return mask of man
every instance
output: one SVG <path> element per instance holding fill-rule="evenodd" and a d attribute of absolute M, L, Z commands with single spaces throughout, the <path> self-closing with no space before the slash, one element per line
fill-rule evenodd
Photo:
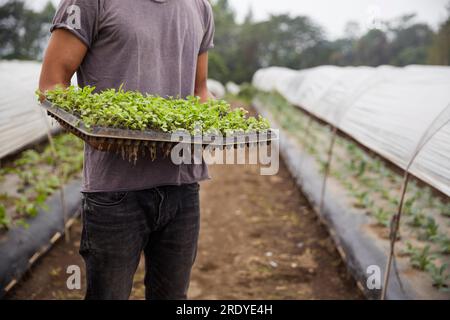
<path fill-rule="evenodd" d="M 83 195 L 83 227 L 80 252 L 86 262 L 87 282 L 86 299 L 128 299 L 131 291 L 133 278 L 143 251 L 145 256 L 146 268 L 145 282 L 147 299 L 186 299 L 191 269 L 196 255 L 199 226 L 199 181 L 208 179 L 207 165 L 174 165 L 169 158 L 158 157 L 154 162 L 149 156 L 139 159 L 135 166 L 114 153 L 99 151 L 85 144 Z M 213 47 L 214 24 L 211 7 L 207 0 L 62 0 L 53 21 L 51 38 L 44 59 L 40 80 L 40 90 L 44 92 L 58 85 L 68 86 L 72 75 L 77 72 L 79 86 L 92 85 L 99 91 L 109 88 L 118 88 L 123 84 L 124 90 L 138 90 L 143 93 L 184 97 L 195 94 L 205 101 L 210 97 L 207 87 L 208 50 Z"/>

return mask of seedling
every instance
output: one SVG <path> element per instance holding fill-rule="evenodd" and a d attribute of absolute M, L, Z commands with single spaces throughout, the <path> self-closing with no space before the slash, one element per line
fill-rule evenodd
<path fill-rule="evenodd" d="M 416 198 L 415 197 L 411 197 L 404 202 L 403 207 L 403 213 L 406 215 L 411 216 L 413 214 L 413 210 L 414 210 L 413 206 L 416 200 Z"/>
<path fill-rule="evenodd" d="M 0 229 L 6 229 L 12 225 L 27 227 L 26 218 L 36 216 L 40 209 L 47 209 L 45 203 L 48 197 L 52 194 L 59 188 L 60 182 L 58 178 L 53 171 L 54 167 L 48 164 L 54 164 L 65 170 L 61 178 L 64 183 L 80 172 L 83 161 L 83 145 L 80 140 L 69 134 L 55 136 L 54 143 L 57 154 L 56 160 L 49 146 L 46 147 L 43 152 L 38 152 L 34 150 L 30 150 L 24 151 L 14 163 L 14 167 L 8 167 L 2 168 L 2 172 L 17 175 L 21 181 L 17 187 L 21 196 L 17 198 L 8 196 L 7 194 L 0 194 Z M 6 208 L 14 210 L 15 214 L 12 212 L 8 215 Z"/>
<path fill-rule="evenodd" d="M 446 272 L 448 267 L 446 263 L 438 267 L 433 263 L 428 265 L 427 270 L 429 272 L 433 282 L 433 286 L 434 286 L 439 289 L 444 289 L 448 288 L 448 280 L 450 279 L 450 275 Z"/>
<path fill-rule="evenodd" d="M 30 217 L 36 217 L 38 213 L 38 209 L 39 209 L 37 204 L 29 201 L 31 200 L 24 196 L 16 200 L 16 213 L 20 214 L 21 215 L 26 215 Z"/>
<path fill-rule="evenodd" d="M 410 255 L 410 262 L 413 267 L 422 271 L 426 270 L 426 269 L 432 262 L 435 258 L 434 256 L 430 254 L 430 246 L 428 245 L 421 249 L 420 249 L 413 247 L 409 242 L 407 251 Z"/>
<path fill-rule="evenodd" d="M 369 208 L 373 207 L 374 202 L 370 198 L 369 193 L 366 191 L 362 191 L 364 192 L 354 192 L 353 195 L 355 196 L 356 200 L 356 202 L 354 206 L 358 208 Z"/>
<path fill-rule="evenodd" d="M 359 163 L 357 169 L 356 177 L 360 177 L 365 173 L 366 169 L 367 163 L 363 158 Z"/>
<path fill-rule="evenodd" d="M 425 225 L 427 220 L 425 215 L 421 213 L 417 212 L 414 212 L 412 216 L 412 220 L 410 221 L 410 225 L 417 228 Z"/>
<path fill-rule="evenodd" d="M 440 239 L 439 243 L 440 245 L 440 249 L 441 253 L 446 254 L 450 254 L 450 239 L 448 237 L 444 237 L 446 238 Z"/>
<path fill-rule="evenodd" d="M 373 216 L 377 221 L 378 224 L 385 227 L 389 227 L 390 223 L 391 214 L 383 209 L 378 207 Z"/>
<path fill-rule="evenodd" d="M 449 238 L 444 234 L 439 234 L 430 239 L 438 243 L 440 247 L 440 253 L 445 254 L 450 254 L 450 238 Z"/>
<path fill-rule="evenodd" d="M 446 217 L 450 217 L 450 203 L 445 203 L 440 205 L 440 209 L 441 215 Z"/>
<path fill-rule="evenodd" d="M 423 225 L 424 229 L 424 233 L 422 234 L 422 238 L 426 240 L 431 240 L 438 235 L 439 226 L 438 225 L 434 219 L 435 218 L 429 217 L 428 216 L 425 225 Z"/>
<path fill-rule="evenodd" d="M 321 174 L 325 174 L 325 172 L 328 166 L 328 162 L 325 160 L 319 160 L 319 164 L 320 168 L 319 170 Z"/>

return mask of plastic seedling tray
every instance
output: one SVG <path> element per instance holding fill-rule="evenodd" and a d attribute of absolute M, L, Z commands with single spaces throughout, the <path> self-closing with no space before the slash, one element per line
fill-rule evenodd
<path fill-rule="evenodd" d="M 129 161 L 136 161 L 139 153 L 145 154 L 146 149 L 150 152 L 152 159 L 156 159 L 157 151 L 161 150 L 163 155 L 167 157 L 174 146 L 181 142 L 193 145 L 202 145 L 202 147 L 210 146 L 214 148 L 234 148 L 262 144 L 269 144 L 273 141 L 279 139 L 274 130 L 270 129 L 266 132 L 238 133 L 224 137 L 220 139 L 217 135 L 211 135 L 195 136 L 182 131 L 179 135 L 153 130 L 134 130 L 100 127 L 96 126 L 87 128 L 80 118 L 58 107 L 47 100 L 45 100 L 42 105 L 50 116 L 54 118 L 63 128 L 74 134 L 96 149 L 103 151 L 114 151 L 117 153 L 121 153 L 123 158 L 128 158 Z"/>

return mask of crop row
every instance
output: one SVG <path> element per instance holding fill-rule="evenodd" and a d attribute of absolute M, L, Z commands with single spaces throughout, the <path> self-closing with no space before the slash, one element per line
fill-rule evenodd
<path fill-rule="evenodd" d="M 23 152 L 13 161 L 7 164 L 0 169 L 0 184 L 8 186 L 8 190 L 3 190 L 0 194 L 0 229 L 7 229 L 14 225 L 21 225 L 26 226 L 26 218 L 37 216 L 39 209 L 46 209 L 45 203 L 48 197 L 58 190 L 60 186 L 81 173 L 83 162 L 83 142 L 70 134 L 63 134 L 54 138 L 54 143 L 56 154 L 56 159 L 50 145 L 42 148 L 30 149 Z"/>
<path fill-rule="evenodd" d="M 375 155 L 367 152 L 351 141 L 338 136 L 333 152 L 333 157 L 330 166 L 330 173 L 345 189 L 349 199 L 356 212 L 361 212 L 369 216 L 380 236 L 388 238 L 391 218 L 397 209 L 400 196 L 402 177 L 392 170 L 382 159 Z M 449 261 L 450 249 L 449 229 L 450 203 L 445 197 L 436 196 L 430 188 L 413 180 L 408 186 L 403 212 L 405 217 L 402 221 L 401 228 L 402 239 L 401 254 L 409 257 L 411 265 L 415 268 L 429 273 L 435 286 L 440 289 L 447 288 L 450 277 L 448 267 L 445 261 Z M 329 126 L 321 124 L 296 107 L 290 104 L 280 95 L 276 93 L 264 93 L 258 92 L 256 97 L 272 115 L 277 122 L 297 141 L 302 148 L 315 158 L 322 171 L 327 164 L 327 152 L 331 141 L 332 131 Z"/>

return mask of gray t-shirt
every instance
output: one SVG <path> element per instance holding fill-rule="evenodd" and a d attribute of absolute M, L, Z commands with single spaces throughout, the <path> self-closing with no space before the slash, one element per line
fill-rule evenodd
<path fill-rule="evenodd" d="M 157 94 L 163 96 L 185 97 L 194 94 L 196 68 L 198 55 L 213 47 L 214 24 L 211 6 L 207 0 L 62 0 L 53 21 L 51 31 L 60 28 L 69 30 L 88 46 L 89 50 L 77 72 L 78 84 L 82 86 L 89 85 L 95 86 L 99 91 L 109 88 L 119 88 L 122 83 L 125 90 L 138 90 L 143 93 Z M 209 178 L 206 164 L 198 165 L 174 165 L 169 158 L 159 157 L 153 162 L 149 155 L 139 158 L 136 164 L 131 163 L 114 153 L 98 151 L 86 144 L 85 147 L 83 192 L 87 192 L 140 190 L 165 185 L 177 185 L 197 182 Z"/>

